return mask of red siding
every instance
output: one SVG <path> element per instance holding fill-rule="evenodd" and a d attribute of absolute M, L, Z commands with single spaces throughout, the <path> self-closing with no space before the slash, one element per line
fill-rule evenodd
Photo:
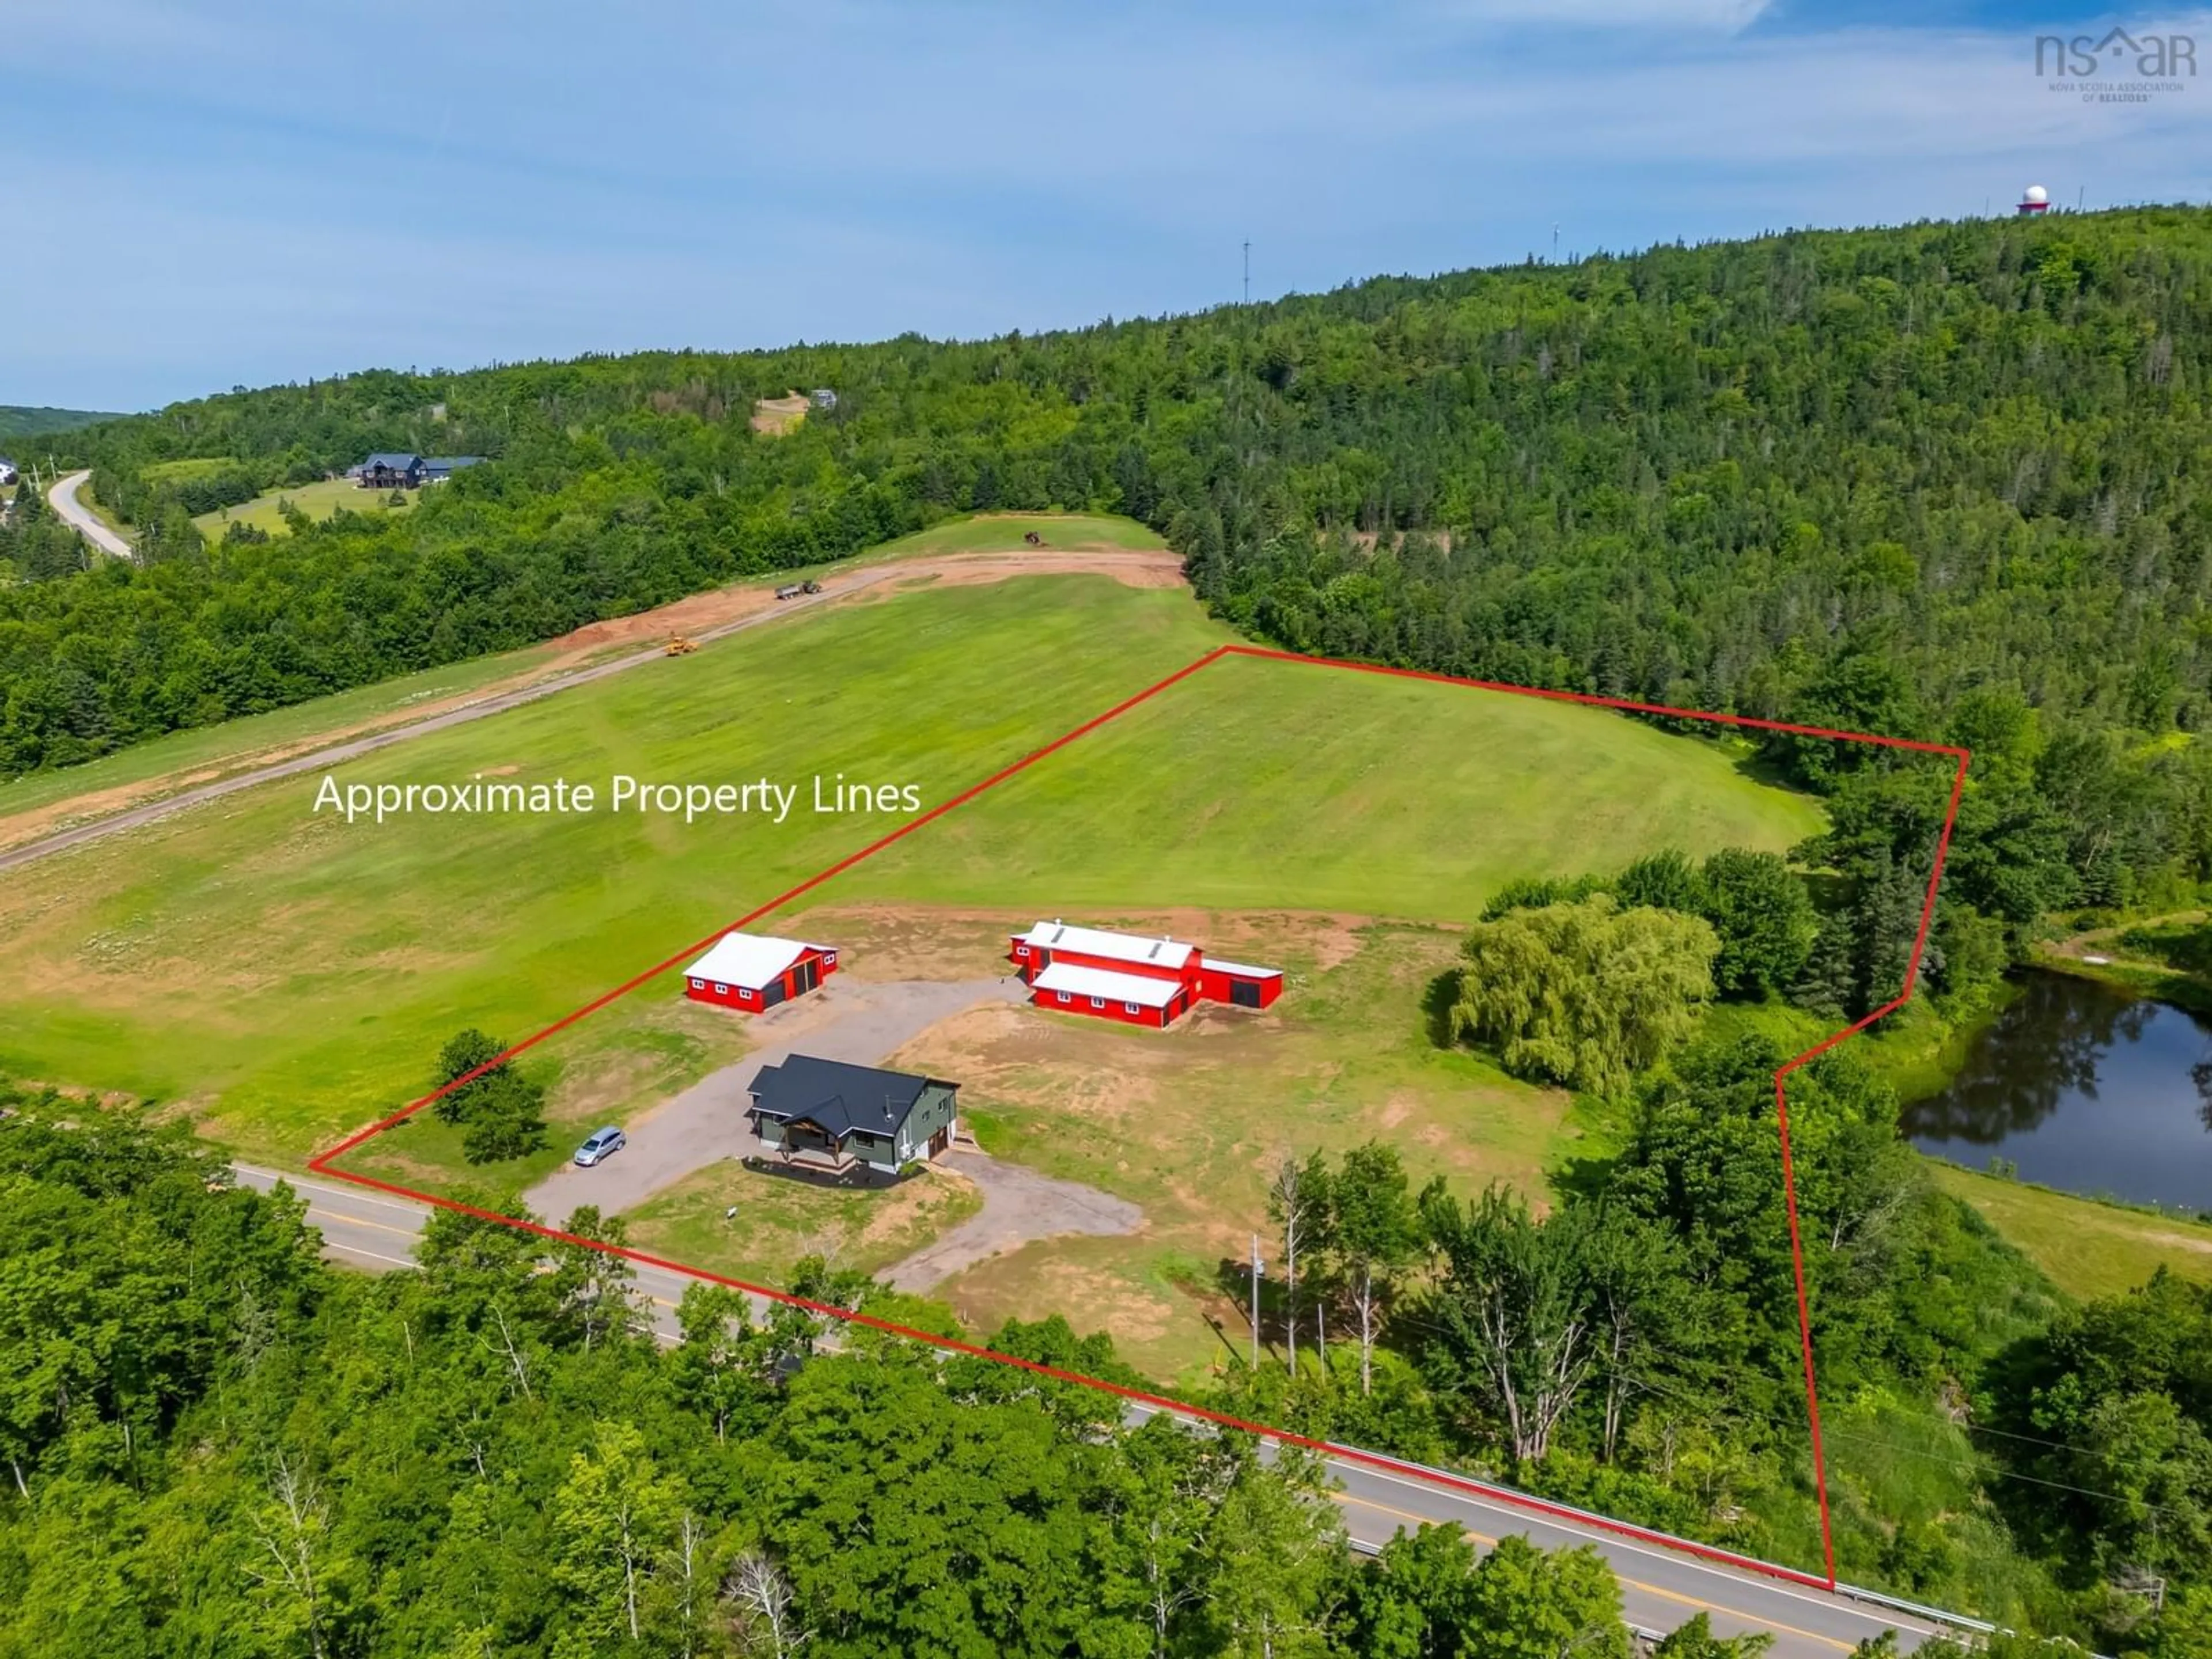
<path fill-rule="evenodd" d="M 766 987 L 748 987 L 687 978 L 684 994 L 691 1000 L 748 1012 L 763 1012 L 762 995 Z M 802 955 L 775 983 L 781 983 L 786 1001 L 798 995 L 797 984 L 799 970 L 810 961 L 818 964 L 817 985 L 838 970 L 838 951 L 810 950 Z"/>
<path fill-rule="evenodd" d="M 1066 1003 L 1060 1002 L 1057 994 L 1036 994 L 1032 1000 L 1036 1005 L 1063 1012 L 1082 1012 L 1146 1025 L 1164 1025 L 1180 1017 L 1196 1000 L 1232 1004 L 1236 985 L 1256 988 L 1259 1008 L 1269 1007 L 1279 998 L 1284 982 L 1281 974 L 1242 975 L 1205 969 L 1202 952 L 1194 951 L 1188 966 L 1179 969 L 1096 956 L 1085 952 L 1034 946 L 1018 935 L 1011 937 L 1007 958 L 1024 983 L 1033 983 L 1038 972 L 1054 963 L 1096 969 L 1182 985 L 1182 993 L 1160 1017 L 1147 1008 L 1133 1018 L 1122 1012 L 1124 1005 L 1110 1001 L 1105 1009 L 1090 1009 L 1088 998 L 1072 995 Z"/>
<path fill-rule="evenodd" d="M 1166 1010 L 1157 1009 L 1109 999 L 1095 999 L 1072 993 L 1055 993 L 1040 990 L 1032 993 L 1032 1005 L 1054 1012 L 1075 1013 L 1156 1029 L 1164 1026 L 1182 1008 L 1172 1002 Z"/>

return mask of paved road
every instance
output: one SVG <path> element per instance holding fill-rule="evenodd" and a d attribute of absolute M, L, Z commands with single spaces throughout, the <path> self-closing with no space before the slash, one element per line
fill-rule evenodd
<path fill-rule="evenodd" d="M 325 1255 L 343 1264 L 377 1273 L 415 1267 L 413 1249 L 429 1212 L 425 1206 L 347 1184 L 240 1164 L 233 1167 L 241 1183 L 265 1192 L 281 1178 L 307 1200 L 307 1220 L 323 1234 Z M 674 1312 L 692 1278 L 664 1269 L 633 1263 L 636 1290 L 645 1299 L 648 1322 L 656 1338 L 671 1344 L 680 1339 Z"/>
<path fill-rule="evenodd" d="M 1832 1659 L 1885 1629 L 1895 1627 L 1906 1650 L 1935 1632 L 1928 1621 L 1901 1617 L 1848 1598 L 1783 1583 L 1566 1521 L 1553 1522 L 1499 1500 L 1461 1494 L 1411 1477 L 1380 1471 L 1345 1458 L 1329 1459 L 1348 1533 L 1363 1547 L 1376 1548 L 1398 1532 L 1425 1523 L 1460 1524 L 1484 1547 L 1507 1534 L 1522 1533 L 1543 1546 L 1592 1544 L 1609 1560 L 1620 1581 L 1627 1619 L 1643 1629 L 1664 1632 L 1704 1611 L 1718 1635 L 1763 1631 L 1774 1637 L 1773 1659 Z M 410 1249 L 428 1210 L 400 1200 L 312 1177 L 283 1176 L 307 1200 L 309 1222 L 323 1231 L 326 1253 L 337 1261 L 378 1272 L 411 1265 Z M 636 1283 L 649 1304 L 654 1333 L 665 1341 L 675 1340 L 673 1310 L 688 1279 L 668 1270 L 639 1267 Z M 279 1177 L 275 1172 L 240 1164 L 240 1180 L 264 1190 Z"/>
<path fill-rule="evenodd" d="M 606 1215 L 626 1212 L 696 1170 L 727 1158 L 776 1154 L 756 1138 L 746 1118 L 750 1086 L 761 1070 L 800 1052 L 827 1060 L 873 1066 L 942 1020 L 986 1002 L 1025 1000 L 1027 989 L 1011 977 L 962 983 L 918 981 L 858 982 L 842 974 L 826 980 L 817 992 L 750 1018 L 769 1042 L 624 1125 L 628 1145 L 611 1159 L 590 1170 L 567 1164 L 523 1195 L 532 1212 L 559 1223 L 582 1204 L 596 1205 Z"/>
<path fill-rule="evenodd" d="M 100 550 L 113 556 L 136 562 L 136 549 L 106 526 L 79 499 L 79 491 L 91 477 L 88 469 L 62 476 L 50 489 L 47 499 L 56 513 Z"/>
<path fill-rule="evenodd" d="M 76 826 L 0 854 L 1 872 L 116 832 L 140 826 L 190 807 L 271 781 L 325 769 L 400 742 L 482 719 L 664 659 L 664 648 L 657 646 L 547 679 L 521 689 L 490 696 L 413 722 L 337 744 Z M 704 641 L 764 624 L 903 573 L 898 566 L 890 565 L 859 571 L 819 594 L 793 600 L 694 635 Z M 56 486 L 57 495 L 70 480 Z"/>

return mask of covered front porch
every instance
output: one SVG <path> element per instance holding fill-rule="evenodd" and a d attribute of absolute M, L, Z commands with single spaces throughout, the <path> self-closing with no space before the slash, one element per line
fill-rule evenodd
<path fill-rule="evenodd" d="M 756 1133 L 763 1149 L 785 1167 L 835 1176 L 858 1174 L 896 1175 L 898 1169 L 896 1144 L 889 1138 L 853 1129 L 839 1133 L 810 1118 L 798 1117 L 785 1121 L 757 1111 L 751 1114 Z"/>

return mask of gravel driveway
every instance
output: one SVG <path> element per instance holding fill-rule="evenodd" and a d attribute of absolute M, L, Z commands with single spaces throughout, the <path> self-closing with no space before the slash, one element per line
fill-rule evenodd
<path fill-rule="evenodd" d="M 1070 1234 L 1119 1235 L 1135 1231 L 1144 1217 L 1138 1206 L 1082 1184 L 1048 1177 L 1019 1165 L 1003 1162 L 979 1151 L 960 1146 L 941 1161 L 943 1167 L 974 1180 L 984 1196 L 981 1212 L 878 1275 L 896 1290 L 922 1291 L 971 1266 L 1034 1241 Z"/>
<path fill-rule="evenodd" d="M 590 1170 L 568 1164 L 524 1194 L 532 1212 L 559 1224 L 580 1205 L 596 1205 L 605 1215 L 628 1210 L 702 1168 L 725 1158 L 768 1153 L 745 1119 L 750 1083 L 762 1069 L 797 1054 L 874 1066 L 932 1026 L 965 1010 L 990 1001 L 1022 1002 L 1030 994 L 1018 979 L 1011 977 L 957 983 L 914 981 L 863 984 L 833 976 L 817 992 L 751 1018 L 768 1044 L 626 1124 L 627 1146 L 610 1159 Z"/>

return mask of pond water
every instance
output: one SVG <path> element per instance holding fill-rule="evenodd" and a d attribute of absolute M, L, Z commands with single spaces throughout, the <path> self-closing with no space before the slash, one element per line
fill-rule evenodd
<path fill-rule="evenodd" d="M 2069 975 L 2039 973 L 2025 976 L 2019 994 L 1972 1042 L 1962 1068 L 1944 1091 L 1905 1108 L 1903 1131 L 1920 1149 L 1978 1170 L 2000 1157 L 2015 1164 L 2020 1177 L 2069 1192 L 2212 1211 L 2212 1028 L 2182 1009 Z"/>

